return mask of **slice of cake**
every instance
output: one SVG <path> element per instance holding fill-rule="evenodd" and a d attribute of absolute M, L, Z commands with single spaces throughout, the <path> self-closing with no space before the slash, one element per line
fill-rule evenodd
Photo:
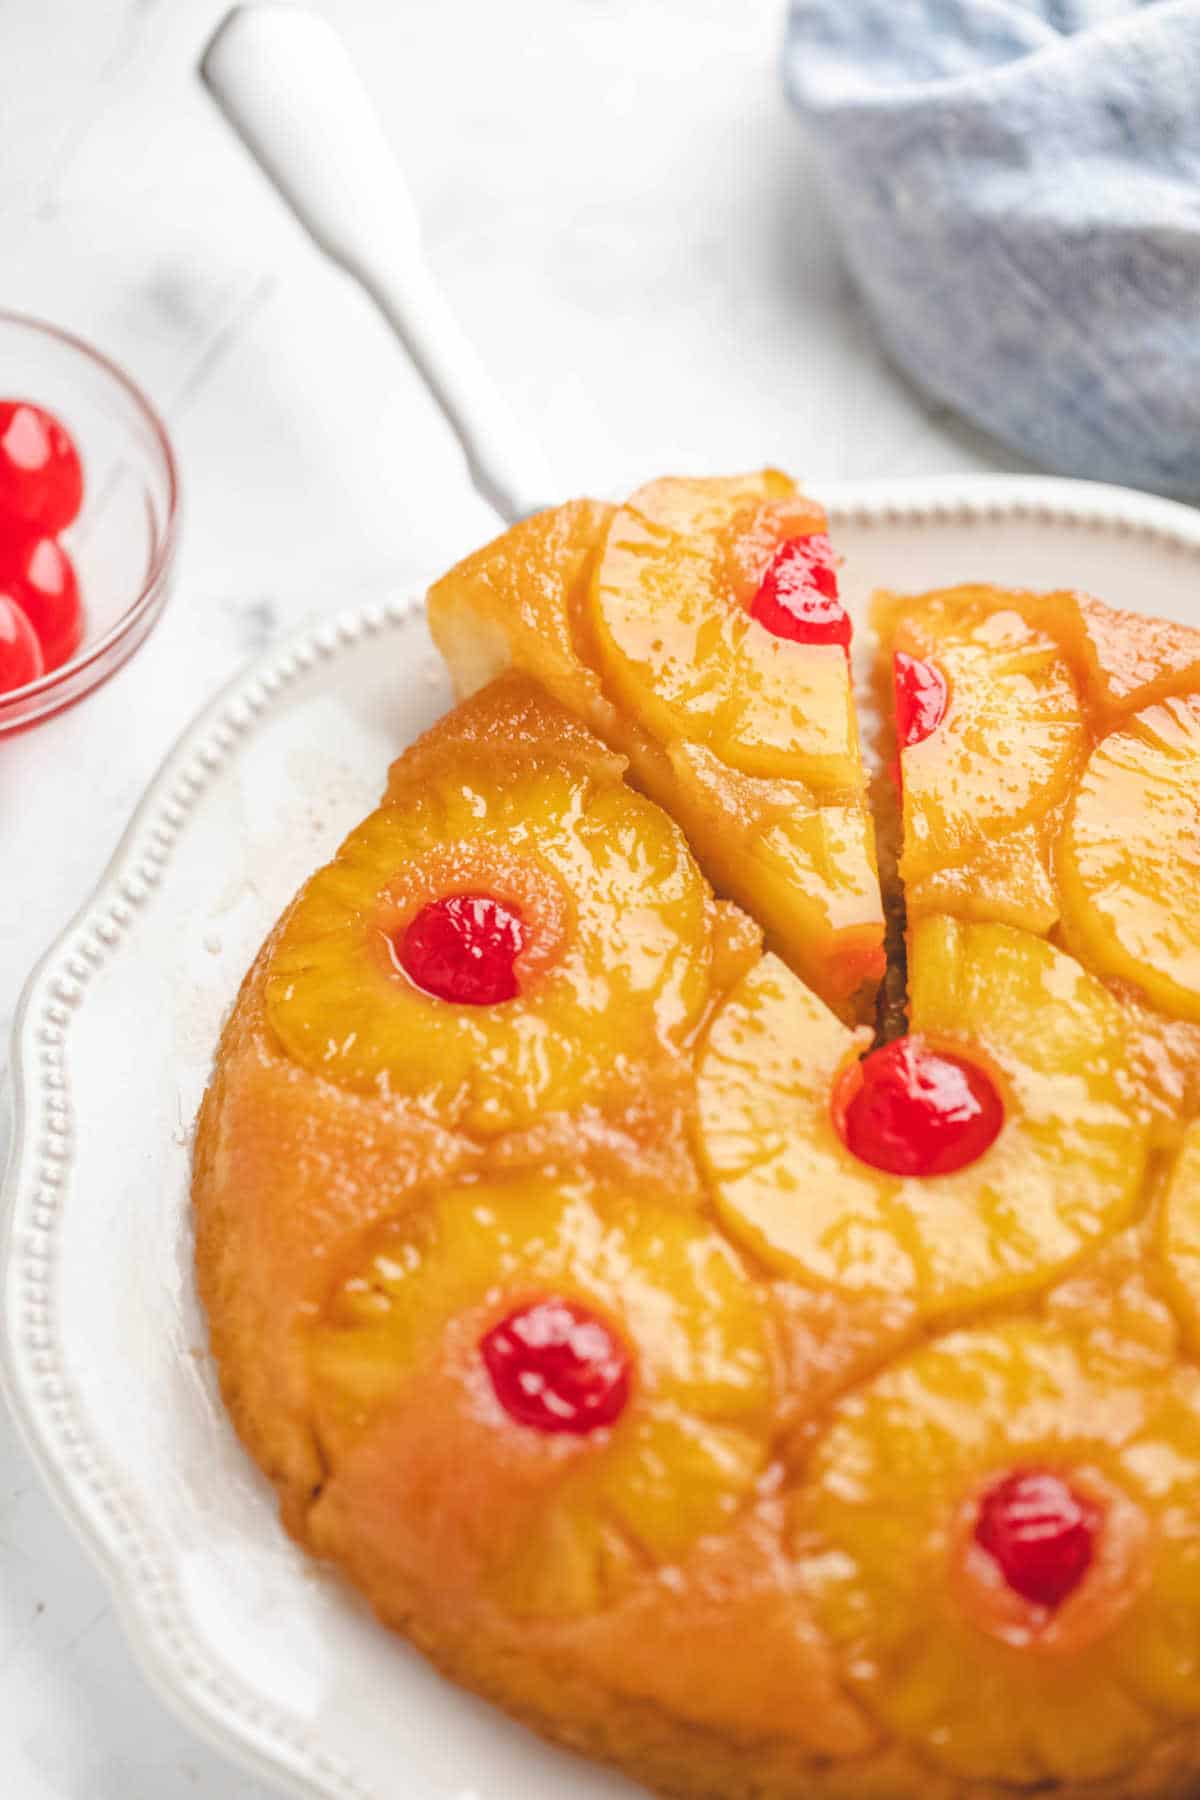
<path fill-rule="evenodd" d="M 665 479 L 647 485 L 616 510 L 583 500 L 528 519 L 455 567 L 429 591 L 429 623 L 462 695 L 471 693 L 507 666 L 526 672 L 629 759 L 633 779 L 674 815 L 716 887 L 752 912 L 794 970 L 846 1017 L 867 1016 L 883 969 L 883 916 L 849 665 L 850 621 L 838 598 L 836 565 L 821 508 L 798 494 L 788 477 L 771 470 L 743 477 L 705 480 Z"/>
<path fill-rule="evenodd" d="M 873 618 L 884 649 L 878 680 L 894 711 L 902 841 L 899 869 L 910 924 L 931 912 L 1012 924 L 1042 935 L 1053 934 L 1101 977 L 1121 984 L 1171 1018 L 1200 1022 L 1200 632 L 1114 609 L 1083 595 L 965 586 L 916 596 L 878 595 Z"/>

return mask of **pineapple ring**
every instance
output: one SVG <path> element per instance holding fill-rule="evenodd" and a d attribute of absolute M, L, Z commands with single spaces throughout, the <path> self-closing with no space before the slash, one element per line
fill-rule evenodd
<path fill-rule="evenodd" d="M 791 1540 L 816 1617 L 839 1652 L 850 1684 L 883 1722 L 937 1763 L 967 1779 L 1024 1783 L 1101 1780 L 1135 1762 L 1168 1727 L 1163 1720 L 1200 1718 L 1200 1373 L 1151 1360 L 1134 1348 L 1023 1320 L 955 1333 L 914 1353 L 837 1406 L 790 1506 Z M 1058 1470 L 1099 1502 L 1103 1516 L 1092 1566 L 1052 1620 L 1030 1606 L 1026 1633 L 1000 1632 L 963 1583 L 962 1513 L 999 1474 L 1037 1466 Z"/>
<path fill-rule="evenodd" d="M 421 1513 L 456 1518 L 468 1544 L 455 1546 L 459 1563 L 478 1561 L 494 1594 L 522 1614 L 592 1611 L 644 1561 L 668 1562 L 699 1536 L 724 1529 L 751 1491 L 766 1462 L 773 1393 L 772 1350 L 765 1307 L 734 1251 L 718 1234 L 688 1214 L 590 1188 L 539 1180 L 451 1189 L 373 1236 L 364 1263 L 336 1292 L 309 1341 L 319 1429 L 336 1474 L 376 1423 L 400 1420 L 386 1452 L 394 1468 L 413 1457 L 423 1496 Z M 481 1349 L 485 1335 L 517 1305 L 544 1296 L 576 1303 L 613 1328 L 634 1359 L 628 1399 L 614 1425 L 571 1439 L 515 1424 L 491 1386 Z M 454 1376 L 439 1442 L 429 1448 L 427 1383 L 449 1368 Z"/>
<path fill-rule="evenodd" d="M 271 958 L 266 987 L 268 1019 L 290 1056 L 307 1068 L 351 1089 L 407 1096 L 443 1122 L 490 1135 L 528 1125 L 545 1112 L 594 1102 L 636 1081 L 664 1044 L 682 1047 L 708 1001 L 712 903 L 678 829 L 656 808 L 615 780 L 597 781 L 585 765 L 537 759 L 497 772 L 495 754 L 489 764 L 463 762 L 459 773 L 404 790 L 350 835 L 332 862 L 311 880 L 288 915 Z M 426 994 L 408 979 L 391 951 L 397 935 L 429 900 L 484 888 L 522 913 L 527 939 L 515 966 L 521 988 L 516 998 L 493 1006 L 459 1005 Z"/>
<path fill-rule="evenodd" d="M 785 539 L 824 530 L 821 509 L 796 495 L 790 481 L 772 470 L 759 475 L 723 480 L 664 479 L 639 490 L 614 517 L 590 594 L 590 615 L 604 672 L 619 703 L 667 743 L 677 739 L 705 744 L 725 765 L 752 775 L 800 780 L 816 792 L 851 795 L 864 790 L 848 660 L 839 644 L 803 644 L 777 637 L 751 617 L 749 604 L 773 552 Z"/>
<path fill-rule="evenodd" d="M 904 843 L 900 871 L 907 885 L 964 861 L 982 843 L 1021 828 L 1065 795 L 1086 746 L 1082 712 L 1071 670 L 1056 641 L 1013 609 L 998 611 L 989 603 L 973 602 L 970 589 L 937 594 L 908 606 L 894 640 L 894 649 L 936 664 L 948 682 L 949 700 L 945 716 L 933 734 L 901 750 Z"/>
<path fill-rule="evenodd" d="M 938 1047 L 960 1052 L 988 1070 L 1006 1103 L 1006 1121 L 995 1141 L 977 1160 L 952 1174 L 902 1179 L 868 1167 L 847 1149 L 835 1127 L 830 1101 L 843 1070 L 865 1047 L 865 1033 L 851 1033 L 773 957 L 749 972 L 713 1020 L 701 1054 L 699 1074 L 700 1143 L 722 1221 L 731 1234 L 774 1270 L 822 1286 L 906 1296 L 929 1318 L 1035 1291 L 1127 1222 L 1137 1202 L 1146 1156 L 1146 1128 L 1126 1104 L 1125 1021 L 1120 1007 L 1099 982 L 1046 942 L 1008 928 L 930 918 L 914 929 L 911 942 L 912 1028 Z"/>
<path fill-rule="evenodd" d="M 1200 1022 L 1200 695 L 1168 700 L 1144 710 L 1097 745 L 1083 773 L 1060 846 L 1058 864 L 1066 938 L 1107 975 L 1130 981 L 1171 1015 Z"/>

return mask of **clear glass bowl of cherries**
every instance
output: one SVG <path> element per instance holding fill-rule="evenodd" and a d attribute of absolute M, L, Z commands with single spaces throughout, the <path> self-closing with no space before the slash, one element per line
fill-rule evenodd
<path fill-rule="evenodd" d="M 164 427 L 148 401 L 121 370 L 82 341 L 48 324 L 0 311 L 0 732 L 21 728 L 77 700 L 114 672 L 141 643 L 159 616 L 167 597 L 174 556 L 178 508 L 178 483 L 174 456 Z"/>

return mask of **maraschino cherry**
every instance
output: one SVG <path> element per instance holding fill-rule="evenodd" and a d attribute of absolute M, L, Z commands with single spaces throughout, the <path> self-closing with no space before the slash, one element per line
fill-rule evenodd
<path fill-rule="evenodd" d="M 44 661 L 36 633 L 20 607 L 0 592 L 0 694 L 9 692 L 39 678 L 44 672 Z"/>
<path fill-rule="evenodd" d="M 0 693 L 10 692 L 67 662 L 82 638 L 82 617 L 78 585 L 70 559 L 55 537 L 76 518 L 82 502 L 83 480 L 80 459 L 68 432 L 52 414 L 24 400 L 0 400 L 0 604 L 3 610 L 0 649 Z M 28 639 L 33 635 L 37 658 L 31 657 Z"/>
<path fill-rule="evenodd" d="M 423 906 L 392 946 L 401 967 L 417 987 L 436 998 L 462 1005 L 491 1005 L 514 999 L 520 991 L 516 963 L 525 945 L 525 930 L 520 910 L 486 893 L 466 892 L 447 896 Z"/>
<path fill-rule="evenodd" d="M 1004 1124 L 1004 1105 L 991 1078 L 981 1067 L 957 1055 L 932 1048 L 918 1036 L 902 1036 L 878 1048 L 846 1072 L 834 1095 L 834 1119 L 848 1148 L 862 1161 L 887 1173 L 907 1177 L 925 1177 L 949 1174 L 970 1164 L 987 1150 Z"/>
<path fill-rule="evenodd" d="M 489 1331 L 480 1344 L 482 1356 L 500 1405 L 519 1423 L 542 1432 L 581 1435 L 615 1423 L 627 1403 L 631 1382 L 630 1353 L 610 1329 L 581 1305 L 559 1298 L 544 1298 L 521 1307 Z"/>
<path fill-rule="evenodd" d="M 1076 1588 L 1093 1561 L 1095 1541 L 1101 1522 L 1100 1509 L 1074 1489 L 1060 1474 L 1044 1469 L 1016 1470 L 991 1486 L 981 1500 L 974 1535 L 978 1546 L 994 1559 L 1010 1589 L 1031 1603 L 1051 1610 L 1060 1606 Z"/>
<path fill-rule="evenodd" d="M 944 719 L 948 702 L 948 688 L 945 676 L 935 663 L 913 657 L 904 652 L 894 652 L 893 664 L 894 706 L 897 741 L 901 749 L 918 744 L 932 735 Z"/>
<path fill-rule="evenodd" d="M 70 557 L 54 538 L 5 532 L 0 525 L 0 592 L 16 603 L 31 624 L 40 643 L 46 673 L 68 661 L 78 647 L 84 629 L 78 582 Z"/>
<path fill-rule="evenodd" d="M 0 513 L 6 521 L 21 521 L 27 529 L 46 536 L 54 536 L 73 522 L 82 506 L 83 478 L 80 457 L 67 430 L 53 414 L 26 401 L 0 399 Z"/>
<path fill-rule="evenodd" d="M 851 637 L 851 621 L 839 599 L 836 566 L 830 540 L 823 532 L 787 539 L 775 553 L 762 579 L 750 608 L 751 616 L 776 636 L 804 644 L 835 644 L 848 648 Z"/>

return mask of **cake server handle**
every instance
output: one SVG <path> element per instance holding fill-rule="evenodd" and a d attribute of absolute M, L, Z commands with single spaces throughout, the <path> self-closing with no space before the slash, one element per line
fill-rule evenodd
<path fill-rule="evenodd" d="M 354 278 L 373 299 L 407 351 L 462 446 L 472 482 L 487 504 L 508 524 L 546 506 L 555 498 L 548 468 L 535 443 L 519 426 L 437 288 L 422 252 L 417 212 L 394 154 L 341 39 L 320 15 L 303 7 L 270 3 L 238 6 L 226 16 L 204 52 L 200 67 L 203 81 L 251 153 L 320 248 Z"/>

